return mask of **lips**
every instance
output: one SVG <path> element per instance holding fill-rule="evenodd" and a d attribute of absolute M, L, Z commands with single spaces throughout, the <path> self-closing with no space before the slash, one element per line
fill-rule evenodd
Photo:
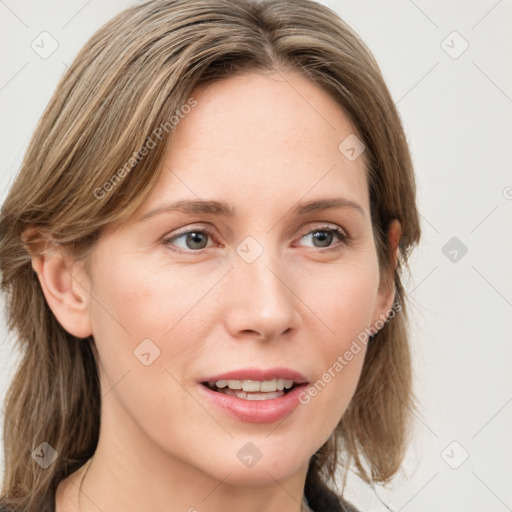
<path fill-rule="evenodd" d="M 294 381 L 295 384 L 303 384 L 308 382 L 308 380 L 303 374 L 288 368 L 275 368 L 267 369 L 247 368 L 233 371 L 220 374 L 212 375 L 201 378 L 198 382 L 215 382 L 221 380 L 240 380 L 267 381 L 280 378 Z"/>
<path fill-rule="evenodd" d="M 299 404 L 298 395 L 308 385 L 308 380 L 303 374 L 287 368 L 258 369 L 250 368 L 214 375 L 210 375 L 200 379 L 201 394 L 207 398 L 209 402 L 241 420 L 256 423 L 267 423 L 280 420 L 293 412 Z"/>

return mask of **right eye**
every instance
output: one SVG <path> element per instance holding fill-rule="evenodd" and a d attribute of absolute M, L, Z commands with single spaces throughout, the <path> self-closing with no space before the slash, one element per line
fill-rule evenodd
<path fill-rule="evenodd" d="M 213 231 L 204 227 L 203 228 L 184 231 L 165 238 L 163 241 L 164 245 L 174 251 L 188 253 L 200 253 L 201 250 L 207 248 L 206 244 L 207 244 L 209 238 L 213 236 Z M 178 250 L 172 247 L 175 246 L 181 247 L 182 250 Z M 182 240 L 181 246 L 176 242 Z"/>

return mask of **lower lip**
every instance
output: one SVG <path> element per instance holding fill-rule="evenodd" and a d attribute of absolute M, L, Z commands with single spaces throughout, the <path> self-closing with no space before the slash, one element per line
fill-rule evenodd
<path fill-rule="evenodd" d="M 241 420 L 246 422 L 257 423 L 272 423 L 281 420 L 291 414 L 299 405 L 299 395 L 307 386 L 307 384 L 298 385 L 289 392 L 280 397 L 266 400 L 246 400 L 214 391 L 202 384 L 199 384 L 202 393 L 214 404 Z"/>

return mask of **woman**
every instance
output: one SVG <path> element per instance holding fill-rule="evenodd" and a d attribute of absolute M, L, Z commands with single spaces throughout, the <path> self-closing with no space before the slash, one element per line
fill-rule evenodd
<path fill-rule="evenodd" d="M 406 445 L 408 420 L 413 401 L 401 272 L 420 233 L 411 160 L 400 119 L 374 58 L 350 28 L 327 8 L 310 1 L 153 0 L 128 8 L 93 35 L 61 81 L 41 120 L 1 212 L 0 261 L 10 329 L 15 329 L 23 356 L 6 398 L 4 498 L 4 510 L 75 512 L 104 511 L 355 511 L 335 488 L 336 472 L 353 466 L 367 483 L 388 482 L 400 466 Z"/>

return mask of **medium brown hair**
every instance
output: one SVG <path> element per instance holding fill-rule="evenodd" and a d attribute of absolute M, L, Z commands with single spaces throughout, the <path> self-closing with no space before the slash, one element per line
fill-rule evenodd
<path fill-rule="evenodd" d="M 64 330 L 48 307 L 31 263 L 31 253 L 44 250 L 46 237 L 73 250 L 77 258 L 87 255 L 107 224 L 126 221 L 153 191 L 163 167 L 162 162 L 173 135 L 173 129 L 164 132 L 161 141 L 134 164 L 110 190 L 98 199 L 98 190 L 121 170 L 139 149 L 187 103 L 194 88 L 250 70 L 275 71 L 292 68 L 330 94 L 350 118 L 364 144 L 373 231 L 382 276 L 390 275 L 401 312 L 370 339 L 357 391 L 333 434 L 311 459 L 305 488 L 333 481 L 338 467 L 353 465 L 366 483 L 386 482 L 397 472 L 404 455 L 413 400 L 404 290 L 400 279 L 411 249 L 419 240 L 420 232 L 412 164 L 401 121 L 374 57 L 354 32 L 331 10 L 310 0 L 152 0 L 122 11 L 91 37 L 63 77 L 30 142 L 19 173 L 0 212 L 0 254 L 1 286 L 6 295 L 8 327 L 16 332 L 22 360 L 6 396 L 4 435 L 5 470 L 2 493 L 5 504 L 17 510 L 35 511 L 62 479 L 82 466 L 94 453 L 99 435 L 101 401 L 96 352 L 93 338 L 78 339 Z M 31 457 L 31 451 L 45 440 L 60 454 L 55 462 L 44 471 Z M 401 221 L 400 258 L 395 268 L 385 234 L 392 219 Z M 42 238 L 22 239 L 29 227 L 36 227 Z"/>

